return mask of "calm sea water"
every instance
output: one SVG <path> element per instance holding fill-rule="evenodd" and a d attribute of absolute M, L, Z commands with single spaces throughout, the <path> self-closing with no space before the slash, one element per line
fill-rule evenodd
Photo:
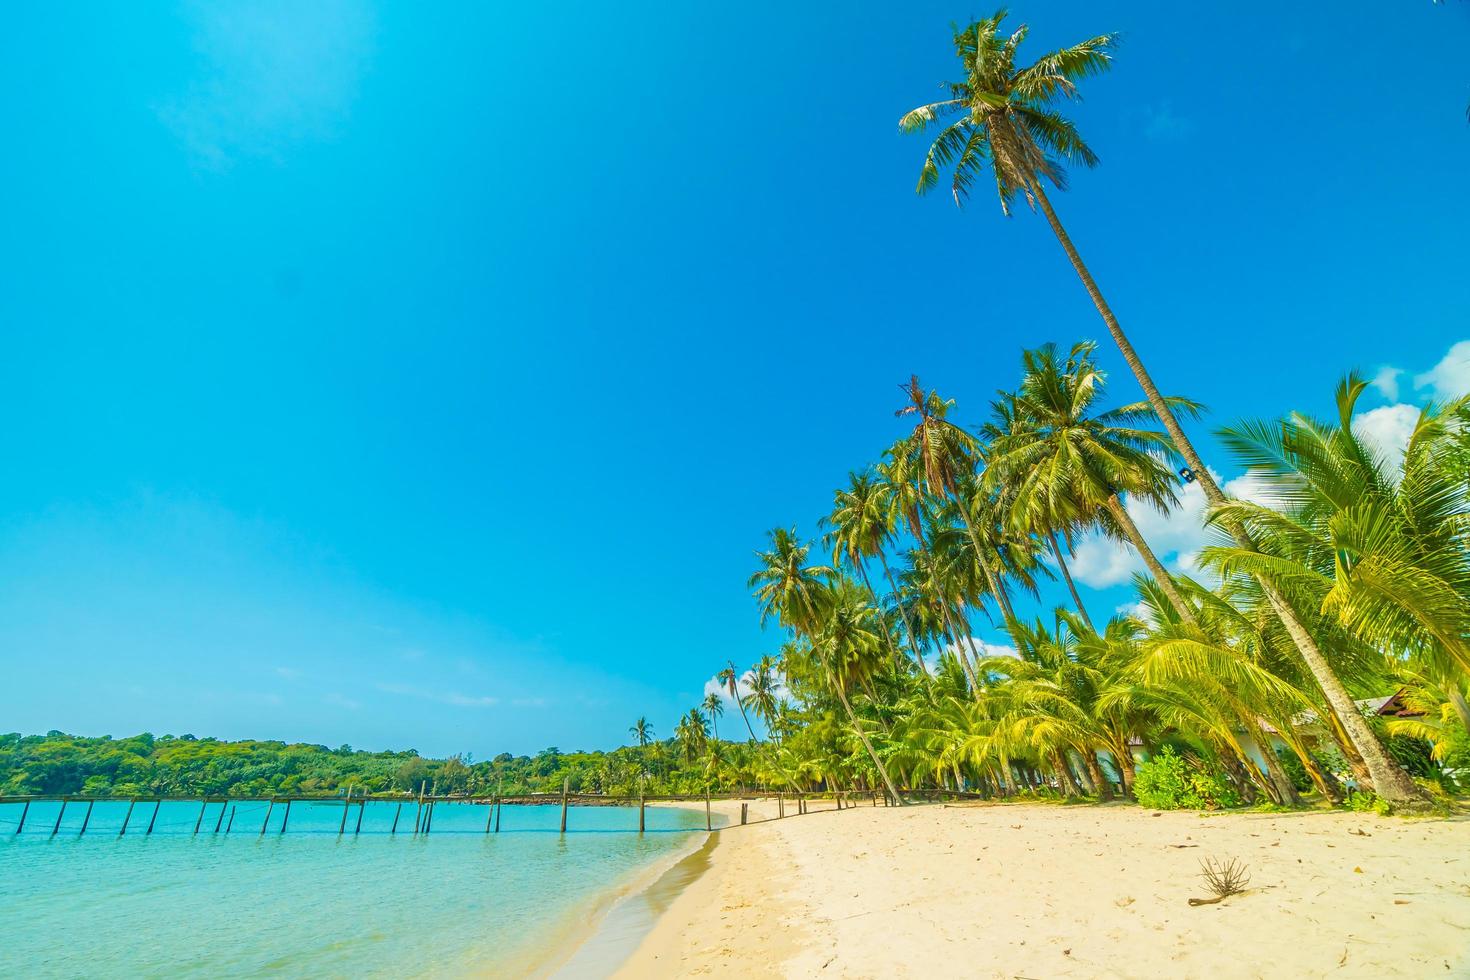
<path fill-rule="evenodd" d="M 198 803 L 163 803 L 151 836 L 144 836 L 155 805 L 138 803 L 125 836 L 119 838 L 127 801 L 97 802 L 84 837 L 78 835 L 87 805 L 69 803 L 58 834 L 50 836 L 60 805 L 34 803 L 18 836 L 19 805 L 0 804 L 0 975 L 33 977 L 227 975 L 327 976 L 352 974 L 449 976 L 517 972 L 543 960 L 613 891 L 691 846 L 705 824 L 702 812 L 649 808 L 647 834 L 637 834 L 637 808 L 572 807 L 567 835 L 558 834 L 559 806 L 504 807 L 500 834 L 485 834 L 487 807 L 440 803 L 429 835 L 413 836 L 413 804 L 403 805 L 396 836 L 388 835 L 398 804 L 368 803 L 360 834 L 355 834 L 359 808 L 349 810 L 346 835 L 338 838 L 342 803 L 292 804 L 288 832 L 280 833 L 284 807 L 278 804 L 262 837 L 266 803 L 236 804 L 231 832 L 214 834 L 220 805 L 209 804 L 197 837 Z"/>

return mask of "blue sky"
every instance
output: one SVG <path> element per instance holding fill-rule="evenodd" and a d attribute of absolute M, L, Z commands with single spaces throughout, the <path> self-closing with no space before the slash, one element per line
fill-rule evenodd
<path fill-rule="evenodd" d="M 0 416 L 0 729 L 124 734 L 146 730 L 489 753 L 616 745 L 643 712 L 664 735 L 728 658 L 747 665 L 780 641 L 762 630 L 743 584 L 767 527 L 794 523 L 809 534 L 847 470 L 874 459 L 897 434 L 898 384 L 912 372 L 957 401 L 961 421 L 980 421 L 993 390 L 1014 383 L 1021 346 L 1101 336 L 1100 325 L 1043 222 L 1026 213 L 1007 220 L 983 194 L 966 209 L 912 193 L 923 145 L 896 132 L 896 119 L 953 75 L 947 25 L 978 12 L 950 4 L 544 5 L 337 3 L 88 4 L 85 15 L 35 3 L 11 10 L 0 44 L 0 82 L 11 95 L 0 163 L 7 213 L 0 225 Z M 1060 212 L 1162 387 L 1211 406 L 1197 434 L 1241 416 L 1327 408 L 1332 382 L 1350 366 L 1384 375 L 1367 424 L 1390 440 L 1416 402 L 1469 384 L 1470 278 L 1466 273 L 1470 5 L 1415 2 L 1274 8 L 1267 17 L 1170 3 L 1035 3 L 1016 12 L 1034 24 L 1031 53 L 1107 30 L 1125 34 L 1114 73 L 1089 83 L 1075 116 L 1104 162 L 1057 199 Z M 1098 545 L 1078 558 L 1104 613 L 1127 602 L 1127 558 Z M 1199 542 L 1187 520 L 1154 527 L 1176 564 Z M 1120 398 L 1136 396 L 1115 355 L 1103 348 Z"/>

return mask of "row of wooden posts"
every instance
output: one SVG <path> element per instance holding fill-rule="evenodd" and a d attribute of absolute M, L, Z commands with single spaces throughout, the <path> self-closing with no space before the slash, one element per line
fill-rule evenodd
<path fill-rule="evenodd" d="M 444 801 L 467 802 L 460 798 L 440 798 L 426 792 L 421 784 L 417 798 L 413 834 L 430 834 L 436 803 Z M 365 792 L 354 801 L 350 786 L 343 800 L 339 837 L 345 834 L 353 803 L 358 806 L 353 834 L 360 834 L 367 800 Z M 230 833 L 235 819 L 237 804 L 222 798 L 213 833 Z M 485 833 L 499 833 L 503 798 L 498 793 L 489 800 Z M 560 796 L 560 833 L 566 833 L 570 803 L 569 782 L 564 782 Z M 836 810 L 855 807 L 853 794 L 835 792 Z M 63 796 L 50 836 L 56 836 L 70 800 Z M 711 795 L 707 790 L 703 797 L 707 831 L 713 831 Z M 647 799 L 640 790 L 638 830 L 645 833 Z M 126 835 L 138 799 L 129 799 L 128 809 L 118 836 Z M 277 800 L 271 797 L 258 836 L 265 836 Z M 200 832 L 210 800 L 202 800 L 193 830 L 194 836 Z M 155 805 L 144 836 L 153 833 L 163 798 L 154 798 Z M 808 813 L 808 796 L 800 793 L 793 798 L 797 815 Z M 96 800 L 89 799 L 78 837 L 86 833 Z M 26 798 L 15 834 L 23 831 L 33 798 Z M 292 799 L 286 799 L 279 834 L 285 834 L 289 822 Z M 390 834 L 396 834 L 402 814 L 403 802 L 399 801 L 395 811 Z M 777 793 L 778 820 L 786 817 L 786 794 Z M 890 806 L 890 799 L 874 792 L 871 796 L 872 806 Z M 747 825 L 749 816 L 749 803 L 741 802 L 740 825 Z M 663 797 L 674 800 L 699 799 L 686 797 Z"/>

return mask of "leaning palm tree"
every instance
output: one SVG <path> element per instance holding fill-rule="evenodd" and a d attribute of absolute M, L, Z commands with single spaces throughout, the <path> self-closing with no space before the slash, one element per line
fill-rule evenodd
<path fill-rule="evenodd" d="M 1177 501 L 1173 474 L 1162 462 L 1174 449 L 1166 434 L 1142 426 L 1157 419 L 1148 402 L 1097 412 L 1095 405 L 1104 393 L 1105 377 L 1091 359 L 1096 345 L 1085 341 L 1074 346 L 1063 361 L 1052 344 L 1024 352 L 1025 376 L 1015 400 L 1015 412 L 1025 422 L 998 436 L 988 448 L 987 480 L 1007 493 L 1012 518 L 1023 526 L 1059 521 L 1063 523 L 1098 523 L 1129 541 L 1182 617 L 1193 624 L 1195 614 L 1131 517 L 1123 500 L 1123 493 L 1165 511 Z M 1183 399 L 1170 398 L 1165 401 L 1182 412 L 1196 413 L 1199 406 Z"/>
<path fill-rule="evenodd" d="M 889 496 L 892 491 L 884 482 L 871 474 L 850 472 L 847 487 L 835 492 L 833 511 L 819 522 L 819 526 L 826 529 L 825 541 L 832 549 L 834 568 L 844 563 L 857 573 L 869 593 L 873 605 L 882 613 L 881 602 L 868 574 L 867 559 L 882 555 L 884 543 L 891 535 Z M 899 664 L 899 653 L 885 624 L 884 639 L 896 668 Z"/>
<path fill-rule="evenodd" d="M 799 637 L 804 637 L 815 648 L 819 636 L 825 637 L 826 653 L 858 660 L 859 630 L 855 624 L 852 631 L 835 640 L 828 629 L 832 620 L 841 611 L 833 604 L 840 598 L 849 600 L 845 622 L 856 624 L 856 616 L 850 605 L 850 589 L 836 590 L 828 583 L 840 579 L 830 567 L 806 565 L 809 547 L 801 543 L 793 531 L 778 528 L 769 532 L 771 549 L 757 554 L 762 567 L 747 581 L 761 607 L 761 621 L 763 625 L 773 617 Z M 893 785 L 884 766 L 853 713 L 844 682 L 840 698 L 851 725 L 881 776 L 895 804 L 902 805 L 902 800 Z M 829 673 L 832 678 L 866 678 L 868 671 Z M 876 634 L 865 633 L 876 642 Z"/>
<path fill-rule="evenodd" d="M 733 663 L 729 662 L 726 668 L 717 674 L 717 679 L 725 688 L 735 701 L 748 731 L 751 743 L 756 740 L 754 733 L 749 721 L 739 689 L 741 678 Z"/>
<path fill-rule="evenodd" d="M 1226 497 L 1151 378 L 1062 225 L 1043 187 L 1047 181 L 1060 190 L 1066 187 L 1065 162 L 1093 167 L 1098 159 L 1071 122 L 1053 108 L 1059 100 L 1078 98 L 1077 81 L 1109 70 L 1117 36 L 1105 34 L 1047 54 L 1026 68 L 1016 66 L 1016 52 L 1028 33 L 1026 26 L 1003 38 L 999 30 L 1005 10 L 953 33 L 954 48 L 965 73 L 964 81 L 948 85 L 951 98 L 918 107 L 900 118 L 900 130 L 917 133 L 949 119 L 931 145 L 919 178 L 918 191 L 923 194 L 938 184 L 941 168 L 952 168 L 951 192 L 959 205 L 988 166 L 992 173 L 1003 211 L 1008 214 L 1017 193 L 1042 210 L 1127 363 L 1187 467 L 1186 478 L 1197 480 L 1211 508 L 1226 505 Z M 1393 801 L 1408 802 L 1422 797 L 1409 778 L 1389 757 L 1357 714 L 1351 698 L 1297 612 L 1274 582 L 1261 578 L 1261 590 L 1371 771 L 1376 792 Z M 1255 547 L 1243 526 L 1229 520 L 1223 524 L 1242 550 Z"/>
<path fill-rule="evenodd" d="M 724 712 L 723 700 L 718 695 L 712 692 L 707 694 L 701 705 L 703 711 L 709 719 L 713 732 L 714 741 L 719 741 L 717 720 Z"/>

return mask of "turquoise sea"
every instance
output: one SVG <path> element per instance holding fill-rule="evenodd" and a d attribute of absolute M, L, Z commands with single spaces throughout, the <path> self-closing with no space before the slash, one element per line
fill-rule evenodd
<path fill-rule="evenodd" d="M 79 835 L 87 804 L 70 803 L 53 838 L 59 803 L 32 804 L 22 833 L 16 834 L 21 805 L 0 804 L 0 975 L 36 977 L 225 975 L 324 976 L 367 975 L 502 975 L 543 968 L 585 932 L 612 895 L 640 883 L 704 838 L 703 812 L 665 808 L 647 809 L 648 833 L 637 834 L 637 808 L 572 806 L 567 834 L 559 834 L 559 806 L 505 806 L 499 833 L 486 833 L 487 806 L 439 803 L 429 835 L 413 835 L 415 805 L 403 803 L 396 836 L 389 834 L 399 803 L 369 802 L 357 831 L 358 805 L 348 811 L 345 834 L 339 837 L 343 803 L 293 803 L 286 833 L 281 833 L 284 805 L 277 804 L 262 835 L 267 803 L 235 803 L 216 834 L 220 805 L 184 802 L 163 802 L 151 835 L 145 834 L 155 804 L 138 803 L 125 836 L 119 836 L 128 801 L 98 801 L 84 835 Z"/>

